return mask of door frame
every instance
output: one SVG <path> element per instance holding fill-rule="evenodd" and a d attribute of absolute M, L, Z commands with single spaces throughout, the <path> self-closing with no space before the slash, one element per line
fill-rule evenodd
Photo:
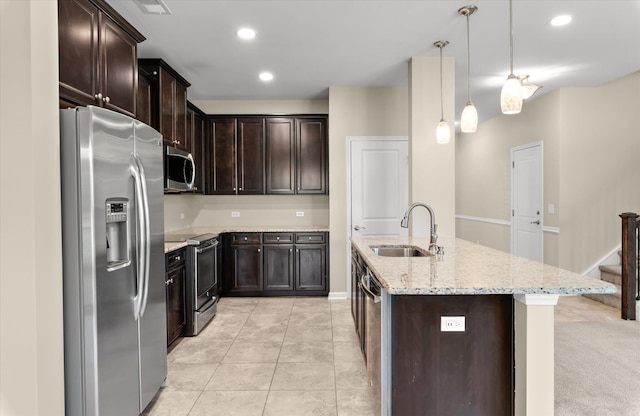
<path fill-rule="evenodd" d="M 351 247 L 350 241 L 352 222 L 351 213 L 352 205 L 351 201 L 352 191 L 351 164 L 352 149 L 352 143 L 359 141 L 368 141 L 372 142 L 377 141 L 404 141 L 408 142 L 409 136 L 346 136 L 346 171 L 347 175 L 346 198 L 346 242 L 347 240 L 346 249 L 347 263 L 346 267 L 347 285 L 347 290 L 348 298 L 350 298 L 351 292 Z"/>
<path fill-rule="evenodd" d="M 544 150 L 543 141 L 541 140 L 514 147 L 511 148 L 511 161 L 512 169 L 510 169 L 511 185 L 510 183 L 511 201 L 511 210 L 512 214 L 510 218 L 511 238 L 511 253 L 514 253 L 515 245 L 515 233 L 516 229 L 514 222 L 514 193 L 515 152 L 535 147 L 540 147 L 540 175 L 541 191 L 540 210 L 541 214 L 540 217 L 541 225 L 540 223 L 541 235 L 540 243 L 541 257 L 540 263 L 544 261 L 544 181 Z"/>

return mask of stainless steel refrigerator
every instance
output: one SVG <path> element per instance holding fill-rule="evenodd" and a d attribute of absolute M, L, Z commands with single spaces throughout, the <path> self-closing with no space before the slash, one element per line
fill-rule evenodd
<path fill-rule="evenodd" d="M 156 130 L 134 119 L 109 110 L 91 106 L 60 110 L 63 243 L 65 377 L 66 416 L 120 416 L 139 415 L 150 402 L 166 378 L 166 317 L 164 273 L 163 167 L 162 136 Z"/>

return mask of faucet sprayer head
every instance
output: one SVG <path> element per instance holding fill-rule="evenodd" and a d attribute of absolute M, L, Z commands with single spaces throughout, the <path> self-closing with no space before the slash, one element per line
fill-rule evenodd
<path fill-rule="evenodd" d="M 400 226 L 403 228 L 408 228 L 408 216 L 406 215 L 402 218 Z"/>

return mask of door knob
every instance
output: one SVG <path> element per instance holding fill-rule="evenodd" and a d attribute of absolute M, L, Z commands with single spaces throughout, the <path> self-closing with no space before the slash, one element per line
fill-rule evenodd
<path fill-rule="evenodd" d="M 540 224 L 540 220 L 535 220 L 537 221 L 531 221 L 530 224 L 534 224 L 538 225 Z"/>
<path fill-rule="evenodd" d="M 355 226 L 354 229 L 354 230 L 358 231 L 362 229 L 363 230 L 367 229 L 366 228 L 366 227 Z"/>

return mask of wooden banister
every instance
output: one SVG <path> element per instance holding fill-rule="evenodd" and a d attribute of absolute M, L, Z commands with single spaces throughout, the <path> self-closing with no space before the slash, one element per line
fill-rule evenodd
<path fill-rule="evenodd" d="M 639 215 L 635 213 L 623 213 L 619 215 L 622 219 L 622 252 L 621 256 L 622 268 L 622 295 L 621 318 L 627 320 L 636 320 L 636 297 L 638 293 L 638 221 Z"/>

